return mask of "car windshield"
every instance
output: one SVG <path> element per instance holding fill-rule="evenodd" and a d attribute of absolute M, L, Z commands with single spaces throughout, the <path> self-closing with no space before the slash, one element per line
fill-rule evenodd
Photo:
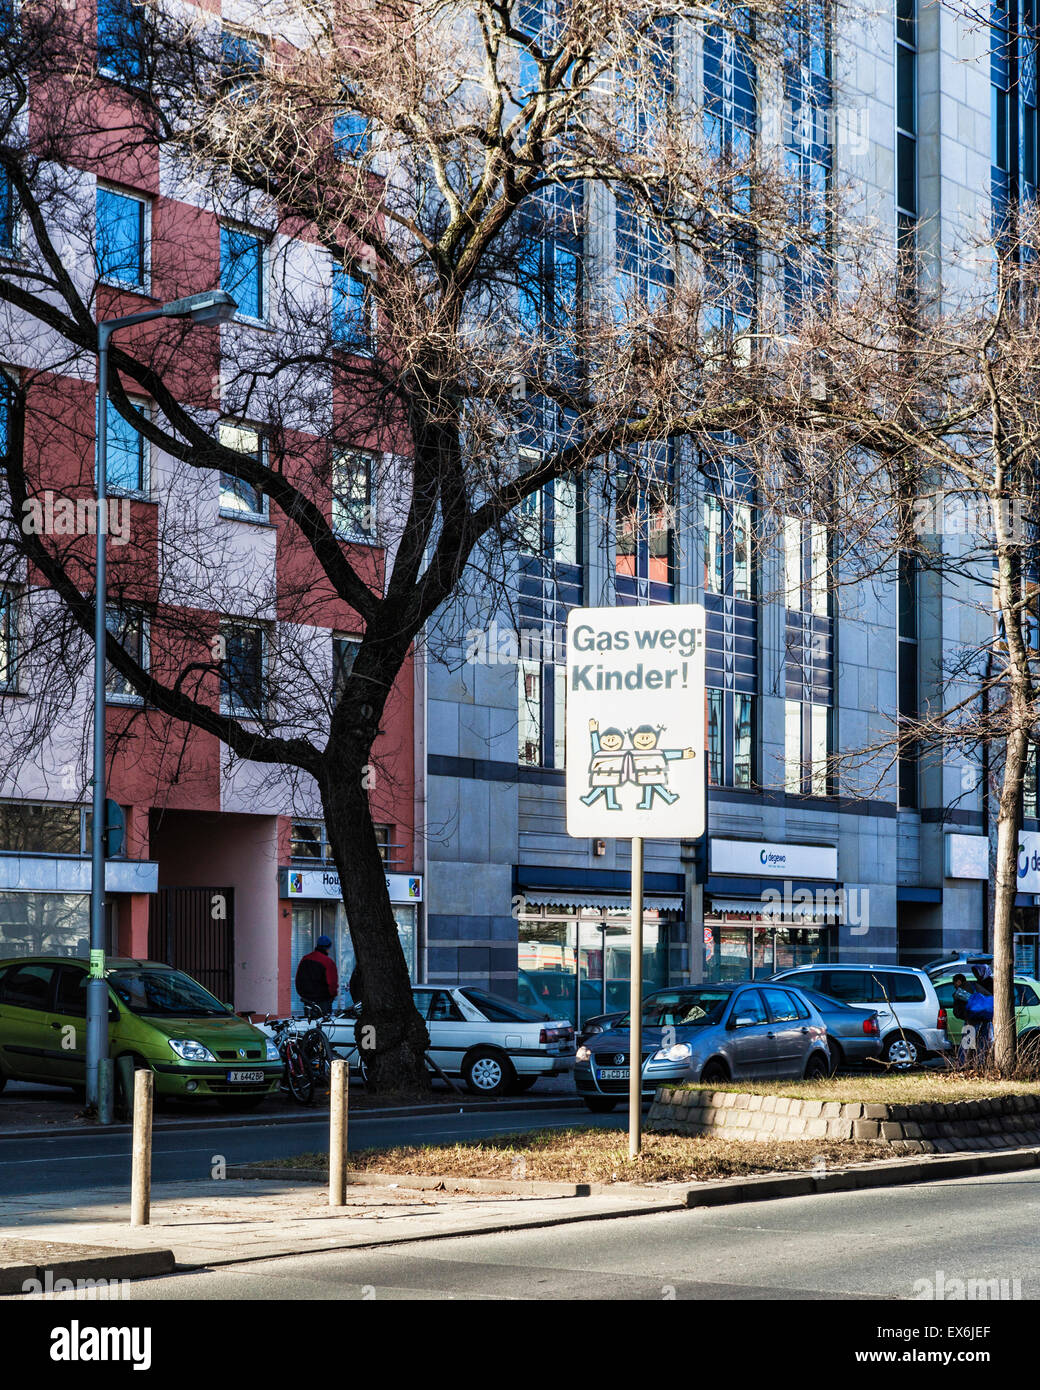
<path fill-rule="evenodd" d="M 706 1026 L 720 1023 L 726 1005 L 731 997 L 730 991 L 710 988 L 692 988 L 665 992 L 644 1000 L 642 1015 L 643 1027 L 692 1026 Z M 627 1013 L 614 1025 L 620 1029 L 628 1027 L 631 1015 Z"/>
<path fill-rule="evenodd" d="M 123 969 L 108 974 L 108 982 L 118 998 L 132 1013 L 140 1015 L 183 1017 L 225 1017 L 230 1011 L 203 987 L 182 972 L 171 970 Z"/>
<path fill-rule="evenodd" d="M 544 1021 L 551 1016 L 540 1010 L 535 1010 L 510 999 L 475 988 L 467 987 L 458 991 L 482 1012 L 489 1021 L 509 1022 L 514 1021 Z"/>

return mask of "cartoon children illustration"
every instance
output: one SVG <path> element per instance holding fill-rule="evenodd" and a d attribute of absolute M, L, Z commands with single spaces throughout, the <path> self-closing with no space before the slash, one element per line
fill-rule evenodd
<path fill-rule="evenodd" d="M 591 806 L 601 795 L 605 796 L 607 809 L 621 810 L 615 791 L 628 778 L 628 762 L 630 755 L 624 748 L 624 736 L 621 730 L 612 727 L 605 730 L 600 735 L 598 721 L 591 719 L 589 725 L 592 754 L 588 769 L 591 791 L 580 798 L 585 805 Z"/>
<path fill-rule="evenodd" d="M 667 789 L 668 776 L 667 761 L 694 758 L 695 752 L 694 748 L 676 749 L 662 749 L 658 747 L 659 736 L 665 726 L 659 726 L 655 729 L 648 725 L 643 725 L 628 731 L 632 747 L 630 756 L 631 780 L 643 788 L 643 795 L 635 809 L 651 809 L 655 794 L 670 805 L 678 799 L 678 794 Z"/>
<path fill-rule="evenodd" d="M 590 791 L 579 799 L 589 807 L 601 796 L 605 797 L 607 810 L 621 810 L 616 790 L 629 781 L 642 788 L 642 797 L 635 809 L 651 810 L 655 794 L 669 805 L 678 800 L 678 793 L 668 790 L 668 760 L 695 758 L 695 749 L 662 749 L 657 745 L 664 726 L 652 727 L 646 724 L 627 731 L 631 746 L 625 748 L 625 734 L 613 726 L 600 733 L 598 721 L 591 719 L 589 725 L 592 754 L 588 770 Z"/>

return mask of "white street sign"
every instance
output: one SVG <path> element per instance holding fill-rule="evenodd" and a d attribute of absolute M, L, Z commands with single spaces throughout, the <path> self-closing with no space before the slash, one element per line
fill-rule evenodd
<path fill-rule="evenodd" d="M 705 828 L 705 611 L 702 605 L 663 605 L 574 609 L 569 613 L 567 635 L 566 777 L 567 831 L 574 837 L 699 838 Z"/>

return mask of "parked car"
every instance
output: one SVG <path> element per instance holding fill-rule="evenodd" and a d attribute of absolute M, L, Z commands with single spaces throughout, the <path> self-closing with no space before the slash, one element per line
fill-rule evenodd
<path fill-rule="evenodd" d="M 628 1009 L 621 1009 L 608 1013 L 594 1016 L 583 1021 L 577 1035 L 578 1046 L 585 1042 L 591 1037 L 609 1030 L 622 1018 L 626 1016 Z M 644 1000 L 652 998 L 653 994 L 644 995 Z"/>
<path fill-rule="evenodd" d="M 570 1073 L 574 1059 L 574 1028 L 568 1020 L 547 1018 L 543 1012 L 498 995 L 468 985 L 442 987 L 416 986 L 413 990 L 416 1006 L 427 1025 L 431 1042 L 430 1057 L 447 1076 L 462 1076 L 470 1090 L 485 1097 L 529 1089 L 541 1077 Z M 346 1053 L 353 1049 L 358 1007 L 352 1004 L 325 1023 L 324 1029 L 335 1051 Z M 352 1070 L 361 1070 L 356 1052 L 350 1059 Z"/>
<path fill-rule="evenodd" d="M 823 1018 L 827 1028 L 827 1040 L 832 1072 L 846 1065 L 860 1065 L 880 1056 L 882 1049 L 880 1026 L 876 1009 L 858 1008 L 800 985 L 800 991 L 810 1003 L 814 1005 Z"/>
<path fill-rule="evenodd" d="M 912 1067 L 927 1057 L 946 1053 L 950 1048 L 946 1020 L 931 980 L 923 970 L 910 967 L 849 964 L 799 966 L 776 974 L 771 979 L 811 989 L 847 1004 L 876 1011 L 881 1031 L 881 1059 L 900 1070 Z"/>
<path fill-rule="evenodd" d="M 1014 981 L 1017 1032 L 1020 1040 L 1040 1046 L 1040 982 L 1031 977 L 1016 974 Z M 951 1044 L 955 1048 L 959 1046 L 965 1020 L 958 1019 L 953 1012 L 953 974 L 964 973 L 968 979 L 969 992 L 974 982 L 969 969 L 965 969 L 960 963 L 956 963 L 947 975 L 937 977 L 933 981 L 939 1001 L 946 1010 L 949 1036 Z"/>
<path fill-rule="evenodd" d="M 946 974 L 951 976 L 959 971 L 971 977 L 971 966 L 987 964 L 993 969 L 994 957 L 990 954 L 957 952 L 952 950 L 947 957 L 931 961 L 921 967 L 933 981 Z"/>
<path fill-rule="evenodd" d="M 223 1108 L 252 1109 L 277 1087 L 283 1068 L 276 1049 L 266 1036 L 183 972 L 146 960 L 110 958 L 107 963 L 110 1056 L 132 1058 L 136 1067 L 148 1067 L 154 1072 L 156 1096 L 189 1101 L 216 1100 Z M 85 1085 L 86 997 L 87 969 L 84 961 L 62 957 L 21 957 L 0 961 L 0 1091 L 10 1079 L 79 1087 Z"/>
<path fill-rule="evenodd" d="M 781 988 L 766 982 L 728 982 L 659 990 L 644 1000 L 642 1013 L 641 1090 L 651 1096 L 659 1085 L 683 1081 L 719 1082 L 749 1078 L 824 1078 L 830 1071 L 826 1024 L 817 1009 L 796 988 Z M 575 1085 L 589 1110 L 608 1113 L 629 1090 L 629 1017 L 627 1013 L 614 1028 L 596 1036 L 576 1050 Z"/>

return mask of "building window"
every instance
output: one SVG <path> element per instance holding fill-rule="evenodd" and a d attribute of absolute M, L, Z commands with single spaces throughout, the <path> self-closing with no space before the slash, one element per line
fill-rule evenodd
<path fill-rule="evenodd" d="M 706 691 L 706 738 L 709 785 L 751 790 L 757 779 L 755 760 L 757 743 L 755 725 L 755 696 L 749 693 L 709 687 Z"/>
<path fill-rule="evenodd" d="M 265 270 L 266 248 L 264 239 L 257 234 L 233 227 L 220 226 L 221 288 L 230 294 L 236 302 L 238 315 L 257 321 L 264 321 L 266 314 L 266 279 Z"/>
<path fill-rule="evenodd" d="M 566 672 L 565 664 L 566 626 L 568 611 L 583 601 L 581 493 L 575 479 L 563 476 L 526 497 L 519 510 L 518 535 L 520 554 L 518 661 L 518 756 L 520 764 L 563 767 L 565 754 Z M 532 449 L 528 463 L 537 456 Z"/>
<path fill-rule="evenodd" d="M 220 628 L 224 642 L 224 657 L 221 663 L 221 713 L 262 719 L 266 717 L 266 646 L 264 630 L 259 627 L 228 623 Z"/>
<path fill-rule="evenodd" d="M 797 216 L 801 234 L 810 244 L 791 246 L 785 259 L 785 304 L 790 319 L 796 320 L 803 305 L 819 298 L 828 288 L 830 277 L 827 198 L 830 186 L 832 161 L 831 131 L 832 99 L 830 40 L 827 0 L 796 0 L 787 21 L 784 62 L 785 114 L 785 162 L 794 188 L 791 195 L 798 200 Z"/>
<path fill-rule="evenodd" d="M 144 6 L 134 4 L 134 0 L 97 0 L 97 15 L 98 68 L 105 75 L 127 83 L 139 82 L 144 77 L 147 34 L 147 23 Z"/>
<path fill-rule="evenodd" d="M 338 703 L 347 680 L 352 672 L 356 658 L 363 639 L 357 635 L 342 634 L 344 635 L 333 635 L 333 681 L 334 701 Z"/>
<path fill-rule="evenodd" d="M 518 760 L 521 765 L 538 766 L 542 764 L 542 673 L 540 663 L 536 660 L 519 659 L 518 664 Z"/>
<path fill-rule="evenodd" d="M 17 638 L 18 634 L 17 613 L 17 594 L 11 589 L 3 586 L 0 590 L 0 690 L 11 691 L 17 688 Z"/>
<path fill-rule="evenodd" d="M 897 593 L 898 701 L 899 720 L 902 725 L 899 742 L 898 791 L 899 806 L 909 809 L 917 809 L 919 804 L 917 743 L 909 734 L 919 711 L 918 670 L 918 574 L 915 556 L 901 552 L 898 561 Z"/>
<path fill-rule="evenodd" d="M 241 103 L 252 101 L 256 95 L 257 81 L 264 65 L 264 52 L 261 40 L 254 35 L 225 27 L 221 34 L 221 78 L 224 91 L 235 100 Z"/>
<path fill-rule="evenodd" d="M 825 796 L 831 792 L 829 765 L 833 736 L 831 711 L 834 687 L 832 594 L 829 532 L 823 524 L 789 516 L 784 520 L 783 533 L 786 600 L 785 674 L 785 789 L 792 794 Z"/>
<path fill-rule="evenodd" d="M 757 781 L 756 695 L 758 686 L 758 610 L 754 522 L 755 512 L 750 499 L 751 480 L 739 462 L 738 440 L 719 439 L 720 450 L 703 454 L 700 467 L 711 488 L 703 498 L 703 561 L 706 652 L 708 771 L 711 785 L 750 789 Z"/>
<path fill-rule="evenodd" d="M 333 862 L 334 858 L 324 822 L 317 820 L 293 820 L 290 829 L 290 857 L 294 862 L 327 864 Z M 380 823 L 373 826 L 381 858 L 386 868 L 394 865 L 401 857 L 394 852 L 403 848 L 400 842 L 392 841 L 393 826 Z"/>
<path fill-rule="evenodd" d="M 148 620 L 139 610 L 106 608 L 106 628 L 143 671 L 149 670 Z M 106 663 L 106 697 L 110 702 L 142 704 L 143 698 L 129 680 L 111 665 Z"/>
<path fill-rule="evenodd" d="M 146 281 L 147 204 L 144 199 L 98 185 L 96 192 L 96 271 L 101 279 L 133 289 L 143 289 Z"/>
<path fill-rule="evenodd" d="M 336 158 L 343 161 L 361 159 L 370 149 L 370 128 L 368 120 L 357 112 L 339 114 L 334 120 L 334 147 Z"/>
<path fill-rule="evenodd" d="M 0 467 L 6 466 L 7 456 L 10 443 L 11 414 L 13 391 L 13 385 L 10 378 L 4 370 L 0 367 Z"/>
<path fill-rule="evenodd" d="M 341 266 L 334 266 L 332 281 L 332 336 L 334 345 L 348 352 L 358 355 L 371 354 L 374 340 L 374 305 L 366 283 Z"/>
<path fill-rule="evenodd" d="M 149 466 L 150 451 L 148 444 L 140 430 L 109 402 L 106 414 L 106 485 L 110 492 L 142 496 L 147 495 L 150 487 Z M 135 412 L 147 419 L 148 407 L 144 403 L 132 402 Z"/>
<path fill-rule="evenodd" d="M 79 855 L 89 852 L 89 813 L 81 806 L 69 804 L 51 804 L 16 801 L 0 801 L 0 852 L 63 855 Z"/>
<path fill-rule="evenodd" d="M 17 212 L 13 185 L 6 169 L 0 167 L 0 254 L 13 255 L 17 250 Z"/>
<path fill-rule="evenodd" d="M 268 513 L 268 499 L 260 489 L 234 474 L 220 471 L 220 512 L 234 516 L 261 519 L 266 518 Z M 265 463 L 265 442 L 259 431 L 252 427 L 233 424 L 222 424 L 219 429 L 219 441 L 222 447 L 243 454 L 260 462 Z"/>
<path fill-rule="evenodd" d="M 618 605 L 669 603 L 674 599 L 674 506 L 670 467 L 651 466 L 644 473 L 631 468 L 620 484 L 616 506 L 615 541 L 616 547 L 615 570 L 616 598 Z"/>
<path fill-rule="evenodd" d="M 1040 745 L 1031 741 L 1027 747 L 1025 772 L 1024 777 L 1023 810 L 1024 817 L 1032 819 L 1040 819 L 1040 749 Z"/>
<path fill-rule="evenodd" d="M 337 536 L 357 542 L 373 544 L 376 539 L 376 455 L 366 450 L 346 449 L 334 454 L 332 476 L 332 526 Z"/>

